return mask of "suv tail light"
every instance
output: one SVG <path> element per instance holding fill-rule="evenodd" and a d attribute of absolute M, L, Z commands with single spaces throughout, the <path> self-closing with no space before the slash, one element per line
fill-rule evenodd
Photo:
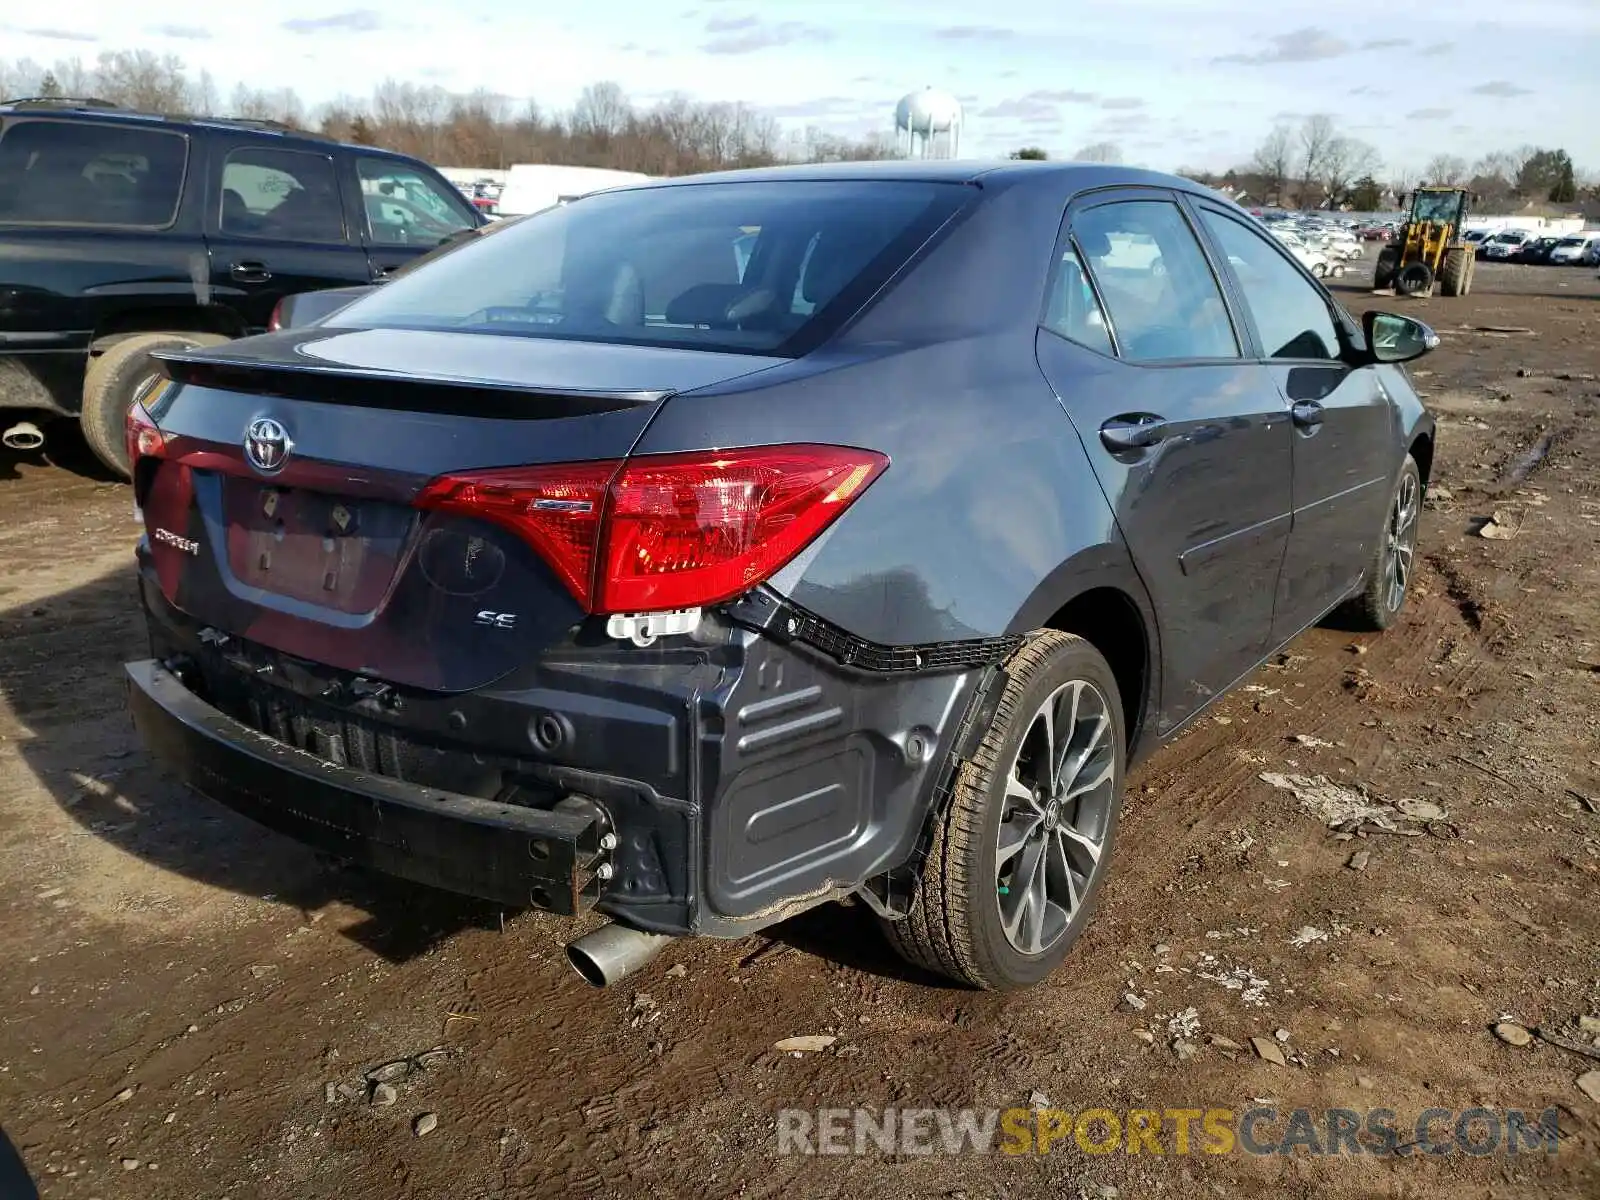
<path fill-rule="evenodd" d="M 859 449 L 817 445 L 787 445 L 487 471 L 441 477 L 430 482 L 416 498 L 416 507 L 491 521 L 520 535 L 538 551 L 587 612 L 598 614 L 659 611 L 704 606 L 735 597 L 766 580 L 827 528 L 889 464 L 885 455 Z"/>
<path fill-rule="evenodd" d="M 275 304 L 271 312 L 267 326 L 267 332 L 276 332 L 282 329 L 282 320 L 284 306 L 288 298 L 283 296 Z"/>

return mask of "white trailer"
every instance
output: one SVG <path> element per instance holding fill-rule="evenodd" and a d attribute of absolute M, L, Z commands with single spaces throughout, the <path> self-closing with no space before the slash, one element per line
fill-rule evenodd
<path fill-rule="evenodd" d="M 498 202 L 497 215 L 503 217 L 518 216 L 533 212 L 598 191 L 610 188 L 649 181 L 652 177 L 642 173 L 602 168 L 564 166 L 547 164 L 514 164 L 510 169 Z"/>

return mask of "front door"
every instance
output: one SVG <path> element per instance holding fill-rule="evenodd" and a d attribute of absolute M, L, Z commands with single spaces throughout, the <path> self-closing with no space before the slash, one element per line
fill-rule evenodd
<path fill-rule="evenodd" d="M 1185 215 L 1170 193 L 1148 190 L 1097 198 L 1072 210 L 1044 327 L 1038 338 L 1038 359 L 1080 437 L 1156 609 L 1164 669 L 1159 727 L 1164 732 L 1181 722 L 1252 667 L 1266 651 L 1278 575 L 1288 535 L 1291 497 L 1289 414 L 1266 369 L 1246 358 L 1218 283 Z"/>
<path fill-rule="evenodd" d="M 1279 584 L 1273 632 L 1274 643 L 1287 641 L 1357 589 L 1375 556 L 1387 506 L 1399 434 L 1396 411 L 1382 385 L 1379 368 L 1349 365 L 1330 297 L 1266 236 L 1218 207 L 1202 203 L 1199 218 L 1234 279 L 1264 363 L 1291 412 L 1293 423 L 1293 527 Z"/>
<path fill-rule="evenodd" d="M 479 225 L 481 220 L 458 191 L 446 181 L 402 160 L 366 153 L 354 154 L 357 193 L 360 198 L 361 236 L 367 247 L 372 280 L 382 280 L 395 270 L 458 234 Z"/>
<path fill-rule="evenodd" d="M 251 332 L 264 330 L 278 301 L 289 294 L 369 283 L 366 255 L 348 227 L 333 158 L 328 154 L 243 143 L 215 147 L 222 156 L 220 170 L 213 168 L 214 189 L 207 206 L 206 235 L 210 257 L 212 300 L 236 309 Z"/>

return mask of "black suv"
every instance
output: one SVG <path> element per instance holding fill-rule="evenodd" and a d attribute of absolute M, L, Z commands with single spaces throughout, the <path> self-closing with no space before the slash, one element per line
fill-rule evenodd
<path fill-rule="evenodd" d="M 484 218 L 435 169 L 413 159 L 255 120 L 162 117 L 91 101 L 52 99 L 0 103 L 0 409 L 16 410 L 0 419 L 6 445 L 23 449 L 39 446 L 44 437 L 31 418 L 79 417 L 88 443 L 109 468 L 128 473 L 123 421 L 134 398 L 157 373 L 151 352 L 191 349 L 266 330 L 281 299 L 308 290 L 370 283 Z"/>

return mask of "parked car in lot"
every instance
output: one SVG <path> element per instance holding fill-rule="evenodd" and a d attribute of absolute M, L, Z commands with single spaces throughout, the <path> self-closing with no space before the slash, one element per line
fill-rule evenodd
<path fill-rule="evenodd" d="M 1462 239 L 1474 252 L 1474 257 L 1480 259 L 1486 257 L 1485 250 L 1488 241 L 1495 231 L 1486 229 L 1473 229 L 1463 232 Z"/>
<path fill-rule="evenodd" d="M 135 497 L 145 525 L 136 553 L 152 656 L 127 665 L 133 716 L 147 744 L 198 790 L 293 837 L 393 874 L 510 904 L 613 919 L 568 948 L 583 977 L 602 984 L 641 967 L 673 935 L 741 936 L 825 901 L 857 898 L 910 961 L 977 987 L 1016 988 L 1045 978 L 1082 929 L 1113 852 L 1124 772 L 1294 636 L 1338 606 L 1372 629 L 1394 623 L 1410 584 L 1435 428 L 1400 365 L 1438 343 L 1419 321 L 1371 312 L 1358 325 L 1298 262 L 1231 201 L 1180 178 L 1107 165 L 913 162 L 783 168 L 695 177 L 599 192 L 458 246 L 309 327 L 161 357 L 168 375 L 129 414 Z"/>
<path fill-rule="evenodd" d="M 1556 265 L 1586 265 L 1600 262 L 1600 232 L 1590 231 L 1565 236 L 1556 241 L 1549 252 L 1548 261 Z"/>
<path fill-rule="evenodd" d="M 252 121 L 166 118 L 84 101 L 49 99 L 0 104 L 0 411 L 0 428 L 11 445 L 36 446 L 48 418 L 76 417 L 95 453 L 114 471 L 128 470 L 122 427 L 132 398 L 155 379 L 154 351 L 210 345 L 265 329 L 280 298 L 315 288 L 371 282 L 484 219 L 436 170 L 411 158 Z"/>
<path fill-rule="evenodd" d="M 1562 239 L 1555 236 L 1538 236 L 1524 244 L 1509 260 L 1529 265 L 1544 265 L 1552 262 L 1552 252 Z"/>
<path fill-rule="evenodd" d="M 1529 230 L 1519 229 L 1513 229 L 1496 232 L 1483 243 L 1484 257 L 1493 260 L 1513 260 L 1529 244 L 1537 240 L 1538 235 Z"/>

